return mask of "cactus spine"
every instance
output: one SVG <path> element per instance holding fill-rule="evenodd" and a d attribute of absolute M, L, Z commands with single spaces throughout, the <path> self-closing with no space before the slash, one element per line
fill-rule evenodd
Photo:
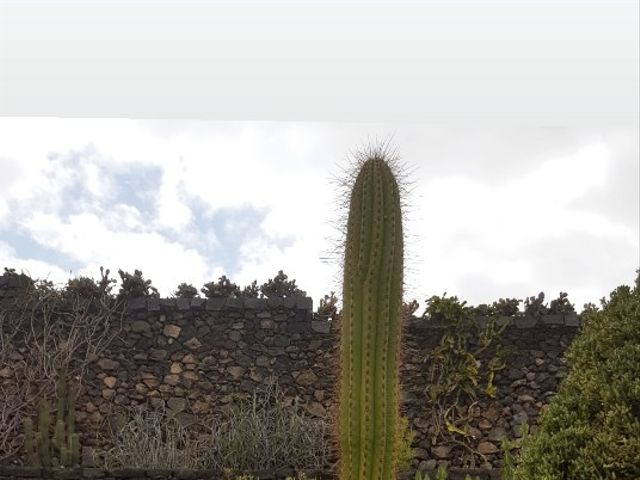
<path fill-rule="evenodd" d="M 28 418 L 24 420 L 24 441 L 27 464 L 34 467 L 52 467 L 63 466 L 67 467 L 78 465 L 80 461 L 80 451 L 79 434 L 75 433 L 75 394 L 69 387 L 65 373 L 61 371 L 57 385 L 57 406 L 56 417 L 53 430 L 53 436 L 50 437 L 50 405 L 45 399 L 41 399 L 38 415 L 38 432 L 33 431 L 33 421 Z"/>
<path fill-rule="evenodd" d="M 402 222 L 398 184 L 384 156 L 378 153 L 368 157 L 361 166 L 351 193 L 345 247 L 340 352 L 340 386 L 338 413 L 338 432 L 341 480 L 387 480 L 395 478 L 398 452 L 399 392 L 398 370 L 400 345 L 403 274 L 403 243 Z"/>

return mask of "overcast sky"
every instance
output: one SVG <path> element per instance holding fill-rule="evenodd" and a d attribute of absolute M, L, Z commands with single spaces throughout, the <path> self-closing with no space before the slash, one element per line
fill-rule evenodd
<path fill-rule="evenodd" d="M 341 290 L 338 259 L 330 254 L 342 235 L 333 225 L 340 216 L 341 191 L 333 181 L 349 163 L 350 152 L 377 138 L 393 138 L 412 188 L 406 199 L 406 297 L 421 300 L 445 292 L 474 304 L 491 302 L 503 296 L 522 298 L 544 291 L 549 301 L 565 290 L 579 311 L 588 300 L 595 303 L 619 284 L 632 284 L 640 259 L 640 181 L 638 132 L 633 128 L 518 128 L 318 123 L 97 120 L 41 118 L 1 118 L 0 131 L 0 267 L 10 267 L 61 283 L 76 275 L 99 277 L 99 267 L 142 271 L 166 297 L 183 281 L 199 287 L 225 274 L 240 285 L 265 281 L 282 269 L 317 301 L 325 292 Z"/>

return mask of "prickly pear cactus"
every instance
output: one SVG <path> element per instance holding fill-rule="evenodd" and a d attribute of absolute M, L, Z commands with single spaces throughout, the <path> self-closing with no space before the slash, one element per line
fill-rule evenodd
<path fill-rule="evenodd" d="M 402 312 L 403 266 L 403 237 L 399 187 L 391 168 L 382 154 L 373 154 L 362 163 L 351 193 L 344 258 L 343 309 L 341 322 L 338 433 L 341 480 L 387 480 L 395 478 L 398 458 L 399 358 Z"/>

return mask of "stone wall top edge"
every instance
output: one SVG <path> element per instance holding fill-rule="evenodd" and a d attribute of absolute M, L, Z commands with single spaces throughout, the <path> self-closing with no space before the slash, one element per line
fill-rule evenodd
<path fill-rule="evenodd" d="M 246 310 L 260 310 L 272 308 L 280 308 L 302 310 L 313 310 L 313 301 L 311 297 L 293 296 L 295 297 L 247 298 L 194 298 L 190 299 L 186 298 L 164 298 L 142 297 L 130 299 L 127 304 L 127 311 L 147 311 L 151 312 L 163 310 L 176 310 L 180 311 L 201 310 L 214 311 L 239 309 Z"/>
<path fill-rule="evenodd" d="M 530 316 L 525 315 L 505 316 L 496 317 L 496 323 L 499 328 L 506 324 L 508 328 L 523 329 L 538 329 L 548 327 L 580 328 L 582 321 L 581 317 L 577 314 L 572 314 L 568 315 L 552 315 Z M 443 322 L 438 320 L 426 320 L 421 318 L 413 317 L 407 322 L 407 327 L 412 328 L 430 330 L 442 329 L 447 325 Z M 474 318 L 480 326 L 484 326 L 489 321 L 488 317 L 479 316 Z"/>

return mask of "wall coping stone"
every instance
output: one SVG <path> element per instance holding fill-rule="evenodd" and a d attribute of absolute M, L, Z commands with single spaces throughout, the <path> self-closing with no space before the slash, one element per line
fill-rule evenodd
<path fill-rule="evenodd" d="M 503 316 L 497 317 L 496 324 L 500 326 L 506 325 L 510 328 L 524 329 L 539 328 L 543 328 L 549 326 L 580 327 L 582 322 L 580 315 L 576 314 L 562 315 L 554 314 L 548 315 L 532 316 L 519 314 L 512 316 Z M 446 323 L 439 319 L 432 320 L 416 317 L 412 317 L 407 321 L 407 326 L 416 329 L 441 329 L 446 327 Z M 484 316 L 478 316 L 474 318 L 481 327 L 485 327 L 488 317 Z"/>

